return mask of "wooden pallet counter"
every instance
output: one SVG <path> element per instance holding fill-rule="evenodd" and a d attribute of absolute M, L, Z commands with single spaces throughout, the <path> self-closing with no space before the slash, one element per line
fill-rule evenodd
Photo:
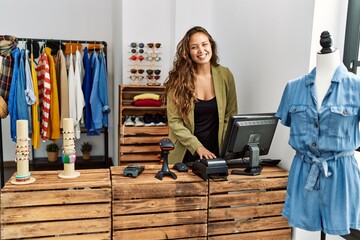
<path fill-rule="evenodd" d="M 216 182 L 209 180 L 209 214 L 208 231 L 209 239 L 214 240 L 232 239 L 251 240 L 255 239 L 260 240 L 287 240 L 291 239 L 291 232 L 286 219 L 281 216 L 282 208 L 285 200 L 288 172 L 277 167 L 264 167 L 261 174 L 257 176 L 228 175 L 228 181 Z"/>
<path fill-rule="evenodd" d="M 156 173 L 161 170 L 161 165 L 146 165 L 143 173 L 136 178 L 131 178 L 122 176 L 124 166 L 116 166 L 111 168 L 113 199 L 112 213 L 113 215 L 113 239 L 140 239 L 144 240 L 149 239 L 206 239 L 207 235 L 207 218 L 208 196 L 208 182 L 201 179 L 190 171 L 187 173 L 182 173 L 172 170 L 177 176 L 176 181 L 169 176 L 164 176 L 161 181 L 155 178 Z"/>
<path fill-rule="evenodd" d="M 111 239 L 111 190 L 110 173 L 109 169 L 93 169 L 91 170 L 77 170 L 81 174 L 78 178 L 72 179 L 62 179 L 57 176 L 60 171 L 32 171 L 31 176 L 37 179 L 34 183 L 26 185 L 13 185 L 10 181 L 16 177 L 13 175 L 1 191 L 1 239 L 47 239 L 70 240 L 86 239 L 87 240 L 98 239 Z"/>

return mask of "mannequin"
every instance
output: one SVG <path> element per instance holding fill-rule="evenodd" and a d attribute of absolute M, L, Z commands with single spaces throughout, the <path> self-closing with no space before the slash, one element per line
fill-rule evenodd
<path fill-rule="evenodd" d="M 332 79 L 337 68 L 341 63 L 340 61 L 339 50 L 331 47 L 332 43 L 330 34 L 325 30 L 321 35 L 320 45 L 323 47 L 320 52 L 317 53 L 316 64 L 316 74 L 315 83 L 317 95 L 318 104 L 317 106 L 318 110 L 320 109 L 324 98 L 330 86 Z"/>
<path fill-rule="evenodd" d="M 322 239 L 326 239 L 324 234 L 341 235 L 349 234 L 351 228 L 360 229 L 360 173 L 358 163 L 354 156 L 354 151 L 360 144 L 359 116 L 360 108 L 360 76 L 350 73 L 341 61 L 338 50 L 333 48 L 329 32 L 322 32 L 320 42 L 321 50 L 317 55 L 317 67 L 310 72 L 288 82 L 284 90 L 276 115 L 284 126 L 290 127 L 289 144 L 295 151 L 289 174 L 286 198 L 282 213 L 284 217 L 288 219 L 289 226 L 296 227 L 309 231 L 323 231 Z"/>

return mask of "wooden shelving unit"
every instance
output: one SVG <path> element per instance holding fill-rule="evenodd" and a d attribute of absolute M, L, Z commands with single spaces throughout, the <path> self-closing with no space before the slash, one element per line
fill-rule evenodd
<path fill-rule="evenodd" d="M 118 158 L 118 165 L 126 165 L 130 163 L 152 164 L 156 163 L 160 163 L 160 152 L 159 143 L 160 139 L 168 136 L 169 131 L 168 126 L 149 126 L 151 127 L 144 126 L 142 127 L 124 126 L 124 123 L 126 116 L 139 116 L 141 119 L 146 113 L 154 115 L 158 113 L 166 116 L 166 104 L 164 100 L 162 107 L 147 107 L 133 106 L 132 104 L 134 96 L 144 93 L 154 93 L 164 97 L 165 88 L 162 86 L 137 86 L 119 85 L 119 135 Z"/>

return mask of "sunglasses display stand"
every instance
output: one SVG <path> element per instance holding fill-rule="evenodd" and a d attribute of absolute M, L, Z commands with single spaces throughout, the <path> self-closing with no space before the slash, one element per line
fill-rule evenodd
<path fill-rule="evenodd" d="M 161 62 L 160 51 L 161 43 L 149 43 L 145 44 L 141 42 L 132 42 L 130 45 L 130 55 L 129 59 L 131 63 L 129 66 L 129 73 L 130 71 L 129 79 L 131 80 L 129 85 L 139 86 L 141 85 L 156 86 L 160 86 L 161 84 L 159 81 L 161 77 L 161 67 L 160 60 Z"/>

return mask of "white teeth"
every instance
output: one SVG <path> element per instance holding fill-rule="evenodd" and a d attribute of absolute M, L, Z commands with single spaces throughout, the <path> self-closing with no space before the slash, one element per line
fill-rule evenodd
<path fill-rule="evenodd" d="M 199 55 L 198 58 L 201 59 L 205 59 L 206 58 L 206 54 L 201 54 L 203 55 Z"/>

